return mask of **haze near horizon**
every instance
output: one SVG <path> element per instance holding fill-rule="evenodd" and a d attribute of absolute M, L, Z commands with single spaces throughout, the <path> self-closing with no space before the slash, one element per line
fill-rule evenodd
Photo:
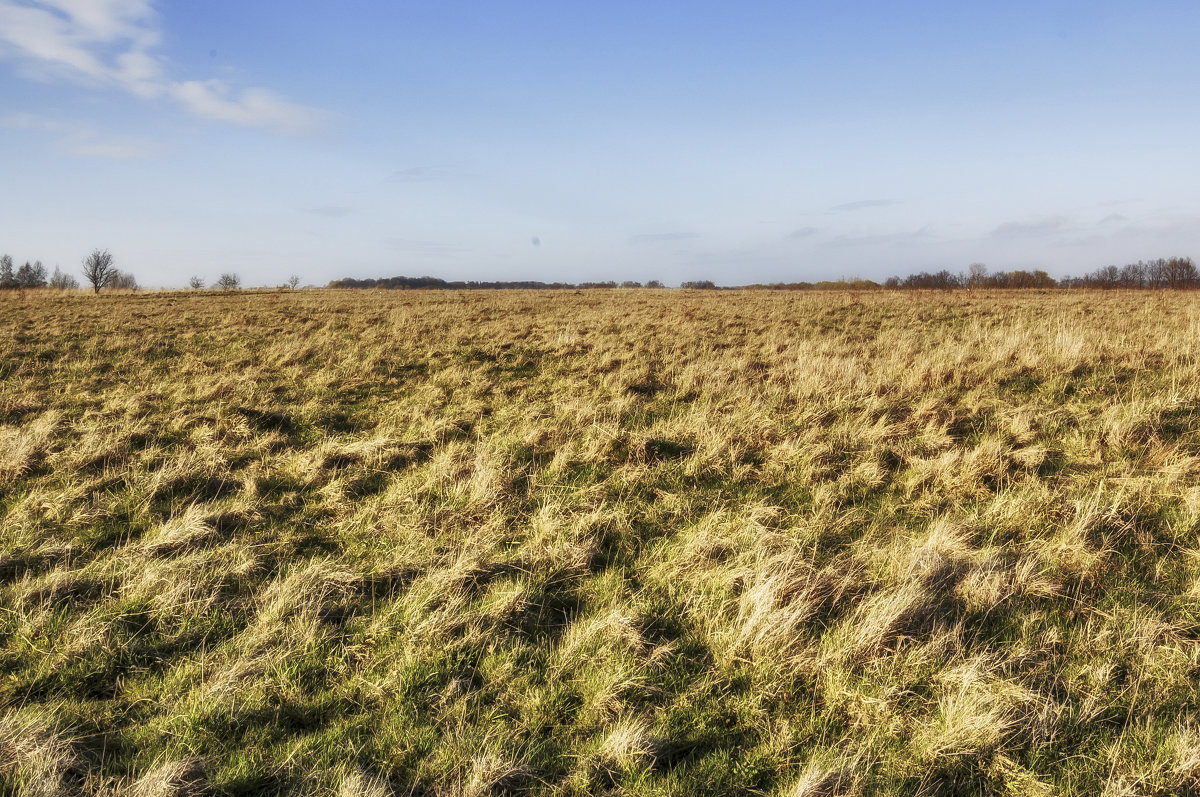
<path fill-rule="evenodd" d="M 1192 184 L 1199 7 L 1191 3 L 1020 2 L 985 8 L 933 1 L 903 8 L 887 3 L 609 3 L 600 5 L 456 2 L 434 4 L 169 2 L 146 0 L 0 0 L 0 148 L 7 190 L 0 194 L 0 252 L 76 273 L 83 255 L 104 247 L 145 286 L 182 287 L 191 276 L 238 272 L 246 285 L 406 274 L 457 280 L 711 280 L 723 284 L 887 276 L 984 262 L 992 269 L 1044 269 L 1057 277 L 1145 258 L 1195 254 L 1200 225 L 1200 192 Z"/>

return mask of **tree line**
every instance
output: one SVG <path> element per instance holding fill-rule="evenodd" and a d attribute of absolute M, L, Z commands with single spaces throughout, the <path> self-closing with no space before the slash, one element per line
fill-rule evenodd
<path fill-rule="evenodd" d="M 0 258 L 0 290 L 18 290 L 44 288 L 60 290 L 78 290 L 81 283 L 73 276 L 64 272 L 56 265 L 53 274 L 48 276 L 46 269 L 40 260 L 31 263 L 27 261 L 18 268 L 14 268 L 14 261 L 10 255 L 4 253 Z M 96 294 L 102 289 L 138 290 L 139 286 L 134 276 L 115 267 L 113 256 L 106 250 L 96 249 L 84 259 L 82 269 L 83 275 Z"/>
<path fill-rule="evenodd" d="M 1056 280 L 1043 270 L 1028 271 L 1022 270 L 989 272 L 985 264 L 973 263 L 965 273 L 956 274 L 944 269 L 934 273 L 922 272 L 904 277 L 892 277 L 884 282 L 883 287 L 915 289 L 980 289 L 995 288 L 1018 289 L 1083 288 L 1118 289 L 1200 289 L 1200 272 L 1189 257 L 1171 257 L 1133 263 L 1124 266 L 1108 265 L 1078 277 L 1066 277 Z"/>
<path fill-rule="evenodd" d="M 18 268 L 14 268 L 14 261 L 9 254 L 0 255 L 0 289 L 24 289 L 49 287 L 60 289 L 77 289 L 79 285 L 75 278 L 62 272 L 57 266 L 53 274 L 48 277 L 46 269 L 40 260 L 31 263 L 27 261 Z"/>
<path fill-rule="evenodd" d="M 890 277 L 882 283 L 860 279 L 832 281 L 756 284 L 745 287 L 783 290 L 862 289 L 908 289 L 931 290 L 980 289 L 1071 289 L 1076 288 L 1121 289 L 1168 289 L 1183 290 L 1200 289 L 1200 270 L 1188 257 L 1172 257 L 1138 262 L 1119 267 L 1114 265 L 1105 266 L 1081 276 L 1056 279 L 1043 270 L 990 271 L 983 263 L 972 263 L 965 272 L 954 272 L 944 269 Z M 709 283 L 684 283 L 683 287 L 716 287 Z"/>
<path fill-rule="evenodd" d="M 618 282 L 614 281 L 570 283 L 562 282 L 520 281 L 451 281 L 429 276 L 418 277 L 397 276 L 385 278 L 368 278 L 364 279 L 342 278 L 328 282 L 328 288 L 381 289 L 404 289 L 489 290 L 520 289 L 525 290 L 558 290 L 600 288 L 663 288 L 661 281 L 653 280 L 644 283 L 633 281 Z"/>
<path fill-rule="evenodd" d="M 955 272 L 945 269 L 889 277 L 882 283 L 860 279 L 832 281 L 756 284 L 745 287 L 782 290 L 865 289 L 953 290 L 960 289 L 1070 289 L 1078 288 L 1107 289 L 1200 289 L 1200 271 L 1189 257 L 1173 257 L 1138 262 L 1119 267 L 1114 265 L 1105 266 L 1081 276 L 1056 279 L 1043 270 L 989 271 L 983 263 L 972 263 L 965 272 Z"/>
<path fill-rule="evenodd" d="M 924 271 L 904 276 L 889 277 L 883 283 L 862 279 L 844 279 L 835 281 L 759 283 L 737 287 L 780 290 L 867 289 L 913 289 L 936 290 L 973 289 L 1052 289 L 1063 288 L 1140 289 L 1200 289 L 1200 270 L 1188 257 L 1171 257 L 1133 263 L 1121 267 L 1109 265 L 1079 277 L 1054 278 L 1043 270 L 990 271 L 983 263 L 972 263 L 964 273 L 943 269 L 934 272 Z M 538 290 L 599 288 L 664 288 L 663 283 L 654 279 L 645 283 L 629 281 L 619 283 L 615 281 L 573 283 L 528 281 L 449 281 L 431 276 L 419 277 L 396 276 L 387 278 L 341 278 L 327 284 L 331 288 L 388 289 L 515 289 Z M 710 280 L 694 280 L 682 282 L 679 288 L 693 290 L 718 290 L 722 288 Z"/>
<path fill-rule="evenodd" d="M 811 282 L 783 282 L 747 285 L 743 287 L 781 290 L 862 289 L 910 289 L 933 290 L 975 289 L 1039 289 L 1072 288 L 1187 290 L 1200 288 L 1200 271 L 1190 257 L 1170 257 L 1121 265 L 1108 265 L 1081 276 L 1056 279 L 1043 270 L 990 271 L 983 263 L 972 263 L 966 271 L 957 273 L 944 269 L 890 277 L 882 283 L 863 279 Z M 630 281 L 568 282 L 447 280 L 430 276 L 417 277 L 395 276 L 384 278 L 341 278 L 328 283 L 329 288 L 375 289 L 521 290 L 550 290 L 608 288 L 664 288 L 663 283 L 655 279 L 646 282 Z M 56 267 L 50 276 L 41 261 L 26 262 L 18 268 L 9 254 L 0 255 L 0 290 L 48 288 L 62 290 L 79 290 L 79 280 Z M 133 275 L 116 269 L 111 252 L 96 249 L 83 260 L 82 274 L 96 294 L 105 289 L 139 290 L 139 285 Z M 237 274 L 225 273 L 213 285 L 219 290 L 238 290 L 242 285 Z M 683 281 L 680 288 L 695 290 L 716 290 L 720 287 L 710 280 Z M 204 280 L 194 276 L 189 283 L 193 289 L 204 289 Z M 286 287 L 298 288 L 299 277 L 292 276 Z"/>

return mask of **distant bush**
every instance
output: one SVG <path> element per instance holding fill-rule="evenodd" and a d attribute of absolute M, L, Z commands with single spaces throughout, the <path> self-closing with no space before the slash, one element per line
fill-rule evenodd
<path fill-rule="evenodd" d="M 110 289 L 136 291 L 141 288 L 132 274 L 118 270 L 114 270 L 113 276 L 109 284 Z"/>
<path fill-rule="evenodd" d="M 77 290 L 80 286 L 78 280 L 72 276 L 63 272 L 56 266 L 54 272 L 49 281 L 48 285 L 51 289 L 60 290 Z"/>

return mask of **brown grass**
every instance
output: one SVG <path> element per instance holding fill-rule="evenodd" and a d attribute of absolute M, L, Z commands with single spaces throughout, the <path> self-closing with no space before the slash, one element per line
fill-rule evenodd
<path fill-rule="evenodd" d="M 538 293 L 362 292 L 0 296 L 0 792 L 7 794 L 653 794 L 1190 794 L 1200 789 L 1195 684 L 1200 672 L 1200 300 L 1190 293 L 823 293 L 620 291 Z"/>

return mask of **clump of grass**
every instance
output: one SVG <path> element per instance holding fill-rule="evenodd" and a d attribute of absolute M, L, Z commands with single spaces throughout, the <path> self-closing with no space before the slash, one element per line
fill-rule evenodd
<path fill-rule="evenodd" d="M 187 757 L 182 759 L 166 761 L 148 771 L 132 784 L 128 791 L 131 797 L 203 797 L 211 793 L 205 777 L 205 769 L 203 761 L 195 757 Z"/>
<path fill-rule="evenodd" d="M 14 480 L 33 468 L 46 454 L 59 421 L 58 412 L 50 411 L 19 429 L 5 430 L 0 440 L 0 480 Z"/>
<path fill-rule="evenodd" d="M 72 794 L 86 771 L 83 761 L 69 735 L 49 717 L 39 712 L 10 710 L 0 721 L 0 776 L 13 790 L 36 797 L 55 797 Z"/>
<path fill-rule="evenodd" d="M 849 762 L 832 762 L 828 763 L 812 759 L 804 768 L 799 777 L 784 793 L 789 797 L 847 797 L 858 793 L 852 767 Z"/>

